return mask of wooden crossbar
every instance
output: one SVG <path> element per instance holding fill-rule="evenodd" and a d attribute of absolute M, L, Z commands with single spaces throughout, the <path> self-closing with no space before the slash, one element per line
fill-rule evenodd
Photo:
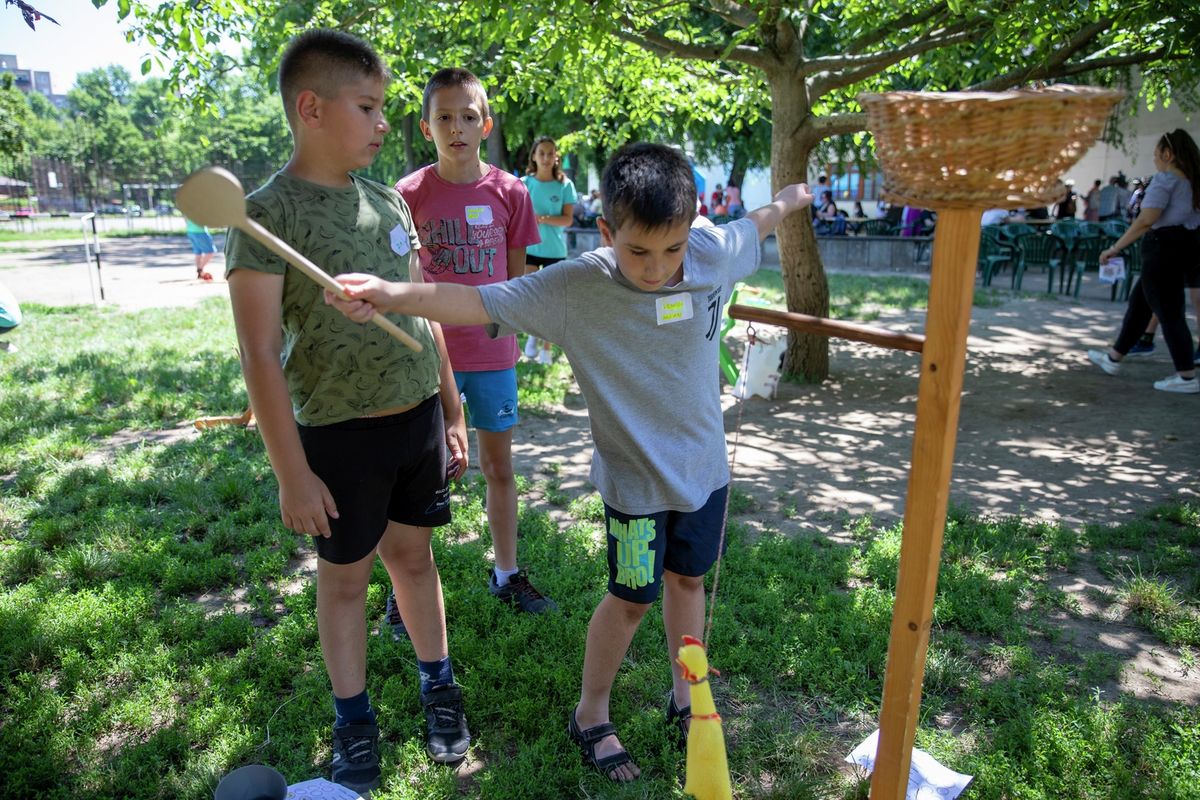
<path fill-rule="evenodd" d="M 802 332 L 863 342 L 885 348 L 905 350 L 919 353 L 923 351 L 925 337 L 921 335 L 897 332 L 882 328 L 797 313 L 744 305 L 731 305 L 728 311 L 730 317 L 734 319 L 775 325 Z"/>

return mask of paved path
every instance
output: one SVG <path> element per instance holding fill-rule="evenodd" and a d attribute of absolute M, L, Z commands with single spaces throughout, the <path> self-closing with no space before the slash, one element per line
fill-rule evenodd
<path fill-rule="evenodd" d="M 104 304 L 126 310 L 194 304 L 202 300 L 227 294 L 224 280 L 223 235 L 215 236 L 219 251 L 208 268 L 215 278 L 211 283 L 196 280 L 193 256 L 187 238 L 178 236 L 101 239 L 101 262 L 98 285 L 96 266 L 88 263 L 82 242 L 34 242 L 0 245 L 0 279 L 22 304 L 33 303 L 48 305 L 90 305 L 99 295 L 98 286 L 103 288 Z"/>
<path fill-rule="evenodd" d="M 215 238 L 219 252 L 208 267 L 215 279 L 210 283 L 196 281 L 192 254 L 186 238 L 180 236 L 144 237 L 102 240 L 99 282 L 104 291 L 104 304 L 128 310 L 193 304 L 208 298 L 227 295 L 224 279 L 224 236 L 219 234 Z M 96 266 L 87 264 L 82 242 L 18 242 L 0 246 L 0 279 L 15 295 L 19 302 L 52 305 L 91 304 L 96 293 Z M 1085 279 L 1082 300 L 1108 300 L 1110 290 L 1090 275 Z M 773 238 L 764 245 L 763 267 L 779 269 L 778 255 Z M 1036 272 L 1026 278 L 1025 289 L 1040 290 L 1044 276 Z M 865 267 L 844 272 L 873 275 L 896 275 L 891 271 L 873 271 Z M 1006 289 L 1008 277 L 1005 273 L 993 285 Z M 910 277 L 927 278 L 927 274 L 912 273 Z"/>

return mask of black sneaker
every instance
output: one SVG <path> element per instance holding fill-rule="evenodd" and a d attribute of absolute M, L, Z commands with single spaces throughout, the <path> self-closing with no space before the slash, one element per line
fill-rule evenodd
<path fill-rule="evenodd" d="M 545 596 L 532 585 L 523 571 L 519 571 L 509 579 L 508 583 L 502 587 L 497 585 L 495 573 L 489 569 L 489 590 L 493 596 L 523 612 L 539 614 L 557 610 L 557 606 L 554 601 Z"/>
<path fill-rule="evenodd" d="M 426 719 L 428 735 L 427 751 L 432 759 L 439 763 L 453 763 L 464 759 L 470 744 L 470 737 L 463 708 L 461 687 L 456 684 L 446 684 L 420 696 Z"/>
<path fill-rule="evenodd" d="M 393 641 L 399 642 L 409 637 L 407 630 L 398 608 L 394 592 L 389 594 L 386 602 L 385 615 L 380 627 L 380 636 L 385 635 L 390 630 Z"/>
<path fill-rule="evenodd" d="M 378 751 L 379 729 L 375 723 L 344 725 L 333 729 L 332 781 L 361 794 L 376 788 L 380 785 L 380 771 Z"/>

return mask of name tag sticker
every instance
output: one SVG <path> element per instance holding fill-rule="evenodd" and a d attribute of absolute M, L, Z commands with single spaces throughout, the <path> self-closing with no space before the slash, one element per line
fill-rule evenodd
<path fill-rule="evenodd" d="M 662 325 L 691 319 L 693 315 L 692 296 L 688 293 L 680 293 L 656 298 L 657 324 Z"/>
<path fill-rule="evenodd" d="M 399 224 L 390 231 L 390 239 L 391 247 L 395 253 L 402 256 L 406 254 L 410 251 L 410 246 L 409 233 L 403 224 Z"/>
<path fill-rule="evenodd" d="M 468 225 L 491 225 L 493 222 L 493 213 L 490 205 L 465 206 L 465 214 Z"/>

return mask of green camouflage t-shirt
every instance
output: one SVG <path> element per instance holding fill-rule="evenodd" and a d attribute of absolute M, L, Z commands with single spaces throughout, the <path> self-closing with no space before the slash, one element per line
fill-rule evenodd
<path fill-rule="evenodd" d="M 387 317 L 425 346 L 422 353 L 413 352 L 376 325 L 355 323 L 324 302 L 321 287 L 249 236 L 231 228 L 226 243 L 227 271 L 244 268 L 285 276 L 282 305 L 283 344 L 282 362 L 297 421 L 305 425 L 325 425 L 424 400 L 438 391 L 440 362 L 427 320 L 390 313 Z M 390 281 L 409 281 L 409 263 L 419 242 L 408 207 L 398 193 L 387 187 L 353 175 L 351 187 L 331 188 L 310 183 L 280 171 L 247 198 L 247 215 L 296 249 L 330 275 L 351 272 L 372 273 Z"/>

